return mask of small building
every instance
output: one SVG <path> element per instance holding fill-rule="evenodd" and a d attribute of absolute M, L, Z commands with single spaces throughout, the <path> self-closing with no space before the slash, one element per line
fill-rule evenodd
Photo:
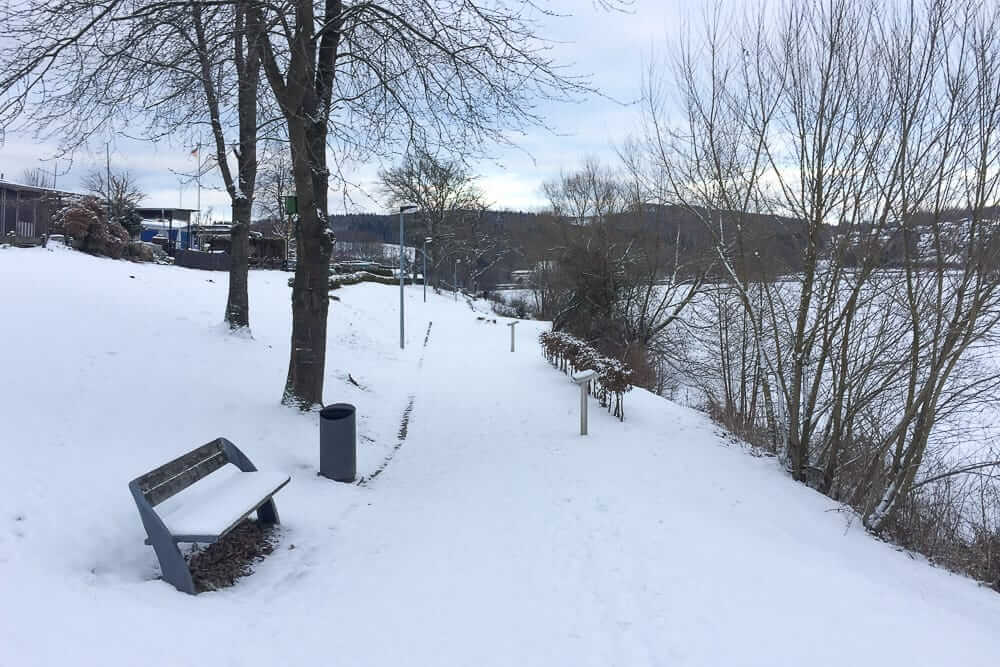
<path fill-rule="evenodd" d="M 191 228 L 192 222 L 192 215 L 197 209 L 154 207 L 138 207 L 134 210 L 142 217 L 140 236 L 141 240 L 146 241 L 162 240 L 163 244 L 173 248 L 192 248 L 194 239 Z"/>
<path fill-rule="evenodd" d="M 50 233 L 51 222 L 54 215 L 63 205 L 63 200 L 74 194 L 51 189 L 17 184 L 0 180 L 0 236 L 5 237 L 10 233 L 23 238 L 37 238 Z"/>

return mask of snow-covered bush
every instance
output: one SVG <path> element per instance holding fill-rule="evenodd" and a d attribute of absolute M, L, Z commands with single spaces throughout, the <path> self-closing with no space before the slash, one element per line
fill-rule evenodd
<path fill-rule="evenodd" d="M 358 284 L 364 282 L 370 282 L 387 285 L 399 285 L 399 279 L 393 276 L 388 277 L 366 271 L 357 271 L 352 273 L 334 274 L 329 277 L 328 290 L 335 290 L 345 286 Z M 405 284 L 413 284 L 412 278 L 408 277 L 404 277 Z M 290 287 L 294 286 L 294 276 L 287 280 Z"/>
<path fill-rule="evenodd" d="M 634 373 L 629 365 L 621 361 L 602 356 L 595 348 L 565 332 L 550 331 L 541 333 L 539 337 L 545 356 L 551 363 L 564 372 L 571 373 L 584 370 L 593 370 L 598 374 L 592 383 L 594 395 L 599 399 L 600 403 L 621 420 L 624 420 L 623 405 L 623 397 L 633 386 Z"/>
<path fill-rule="evenodd" d="M 533 317 L 534 310 L 531 304 L 524 296 L 517 296 L 511 299 L 505 299 L 503 293 L 499 292 L 492 292 L 488 297 L 491 302 L 491 308 L 494 313 L 501 316 L 522 319 Z"/>
<path fill-rule="evenodd" d="M 80 250 L 117 259 L 121 258 L 129 244 L 130 237 L 125 228 L 116 223 L 107 223 L 104 208 L 96 197 L 86 196 L 72 200 L 55 214 L 55 225 L 67 236 L 72 237 L 74 247 Z"/>

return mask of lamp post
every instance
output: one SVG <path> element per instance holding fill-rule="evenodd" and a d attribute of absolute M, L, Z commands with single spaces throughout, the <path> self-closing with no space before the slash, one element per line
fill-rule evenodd
<path fill-rule="evenodd" d="M 418 207 L 411 204 L 400 206 L 399 213 L 400 216 L 399 221 L 399 260 L 400 282 L 400 349 L 405 349 L 404 307 L 404 285 L 405 281 L 404 264 L 404 214 L 414 212 Z"/>
<path fill-rule="evenodd" d="M 427 277 L 427 245 L 433 242 L 431 237 L 425 237 L 423 252 L 423 300 L 426 304 L 426 290 L 428 278 Z"/>
<path fill-rule="evenodd" d="M 454 294 L 454 300 L 457 301 L 458 288 L 457 277 L 457 266 L 461 263 L 462 259 L 456 259 L 454 266 L 453 282 Z"/>

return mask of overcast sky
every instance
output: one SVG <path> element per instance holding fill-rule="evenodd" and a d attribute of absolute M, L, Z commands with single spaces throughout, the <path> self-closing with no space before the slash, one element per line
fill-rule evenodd
<path fill-rule="evenodd" d="M 692 0 L 635 0 L 630 14 L 610 13 L 593 7 L 589 0 L 552 0 L 546 5 L 573 15 L 550 19 L 546 35 L 560 42 L 555 51 L 561 61 L 574 64 L 577 73 L 591 75 L 594 86 L 623 105 L 597 96 L 577 104 L 546 104 L 542 109 L 555 133 L 540 128 L 516 139 L 518 149 L 495 149 L 495 160 L 480 161 L 473 166 L 481 177 L 480 184 L 496 208 L 534 210 L 542 205 L 541 183 L 575 167 L 588 155 L 614 161 L 614 145 L 632 131 L 638 121 L 638 109 L 628 104 L 639 97 L 643 64 L 653 49 L 662 55 L 683 22 L 697 19 L 703 3 Z M 192 184 L 182 186 L 172 170 L 181 172 L 193 170 L 192 147 L 186 143 L 165 141 L 154 144 L 116 136 L 111 143 L 111 166 L 130 170 L 147 196 L 143 205 L 196 208 L 196 187 Z M 37 143 L 28 135 L 7 133 L 0 150 L 0 171 L 6 180 L 19 181 L 25 168 L 40 167 L 52 171 L 53 161 L 40 159 L 53 154 L 53 147 Z M 70 168 L 67 161 L 58 164 L 58 189 L 80 190 L 82 176 L 96 165 L 104 166 L 104 144 L 76 153 Z M 222 190 L 203 187 L 201 199 L 203 214 L 218 220 L 229 220 L 228 198 Z M 349 175 L 354 182 L 369 184 L 367 188 L 374 196 L 373 181 L 380 165 L 371 164 Z M 353 208 L 375 212 L 382 207 L 375 199 L 358 198 Z M 220 180 L 213 174 L 202 180 L 204 185 L 219 186 Z M 341 200 L 331 195 L 331 211 L 341 207 Z"/>

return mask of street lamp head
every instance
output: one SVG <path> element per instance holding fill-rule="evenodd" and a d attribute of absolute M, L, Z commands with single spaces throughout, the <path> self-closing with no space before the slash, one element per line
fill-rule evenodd
<path fill-rule="evenodd" d="M 415 212 L 419 207 L 414 204 L 404 204 L 399 207 L 400 214 L 403 214 Z"/>

